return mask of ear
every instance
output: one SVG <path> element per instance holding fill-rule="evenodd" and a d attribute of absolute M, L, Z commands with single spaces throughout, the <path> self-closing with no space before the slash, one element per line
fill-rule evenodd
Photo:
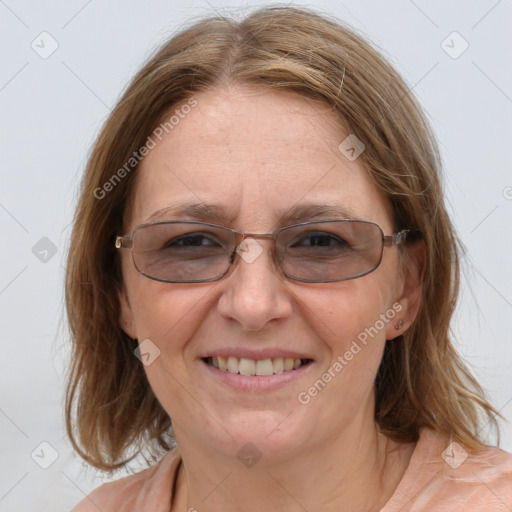
<path fill-rule="evenodd" d="M 137 339 L 136 331 L 134 326 L 134 322 L 133 313 L 125 290 L 123 288 L 118 292 L 119 302 L 119 324 L 121 328 L 130 338 Z"/>
<path fill-rule="evenodd" d="M 413 243 L 407 244 L 405 248 L 405 253 L 402 255 L 401 262 L 402 267 L 400 285 L 397 291 L 396 303 L 400 304 L 401 308 L 393 307 L 397 313 L 392 322 L 389 323 L 386 332 L 386 339 L 391 340 L 403 334 L 413 323 L 418 313 L 421 303 L 423 285 L 422 285 L 426 267 L 426 247 L 423 240 L 418 240 Z"/>

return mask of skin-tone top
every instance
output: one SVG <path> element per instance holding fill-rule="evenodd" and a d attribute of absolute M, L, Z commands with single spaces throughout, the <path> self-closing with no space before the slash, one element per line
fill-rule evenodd
<path fill-rule="evenodd" d="M 486 512 L 512 512 L 512 454 L 496 448 L 486 448 L 476 454 L 468 454 L 461 446 L 430 430 L 424 429 L 414 450 L 409 465 L 393 495 L 380 512 L 453 512 L 457 511 Z M 178 449 L 174 448 L 155 465 L 136 474 L 100 486 L 74 508 L 72 512 L 164 512 L 171 512 L 172 493 L 181 459 Z"/>

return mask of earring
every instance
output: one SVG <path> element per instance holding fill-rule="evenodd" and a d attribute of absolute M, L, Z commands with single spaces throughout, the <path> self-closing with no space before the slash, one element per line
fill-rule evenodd
<path fill-rule="evenodd" d="M 402 319 L 400 319 L 398 323 L 395 325 L 395 329 L 398 330 L 400 330 L 403 325 L 403 323 L 404 323 Z"/>

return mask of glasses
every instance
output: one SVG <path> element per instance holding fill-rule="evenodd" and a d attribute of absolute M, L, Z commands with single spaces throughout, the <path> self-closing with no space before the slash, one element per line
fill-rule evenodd
<path fill-rule="evenodd" d="M 143 224 L 136 227 L 130 236 L 116 236 L 115 245 L 117 249 L 131 249 L 134 265 L 139 273 L 154 280 L 171 283 L 199 283 L 219 280 L 228 273 L 238 253 L 247 262 L 253 262 L 263 250 L 255 239 L 271 239 L 275 241 L 273 245 L 273 261 L 286 277 L 296 281 L 318 283 L 343 281 L 363 276 L 375 270 L 381 262 L 384 246 L 397 246 L 405 241 L 409 230 L 402 230 L 386 237 L 378 224 L 367 221 L 349 219 L 329 220 L 312 221 L 281 227 L 272 233 L 260 234 L 247 233 L 210 223 L 191 221 L 167 221 Z"/>

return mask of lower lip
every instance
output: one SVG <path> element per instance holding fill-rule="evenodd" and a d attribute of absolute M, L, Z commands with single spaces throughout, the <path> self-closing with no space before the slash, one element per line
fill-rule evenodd
<path fill-rule="evenodd" d="M 223 383 L 234 389 L 241 391 L 270 391 L 281 387 L 288 383 L 293 382 L 301 378 L 307 372 L 313 364 L 313 360 L 295 370 L 285 371 L 279 374 L 274 374 L 267 376 L 252 376 L 242 375 L 238 373 L 232 373 L 218 369 L 202 360 L 199 361 L 213 377 Z"/>

